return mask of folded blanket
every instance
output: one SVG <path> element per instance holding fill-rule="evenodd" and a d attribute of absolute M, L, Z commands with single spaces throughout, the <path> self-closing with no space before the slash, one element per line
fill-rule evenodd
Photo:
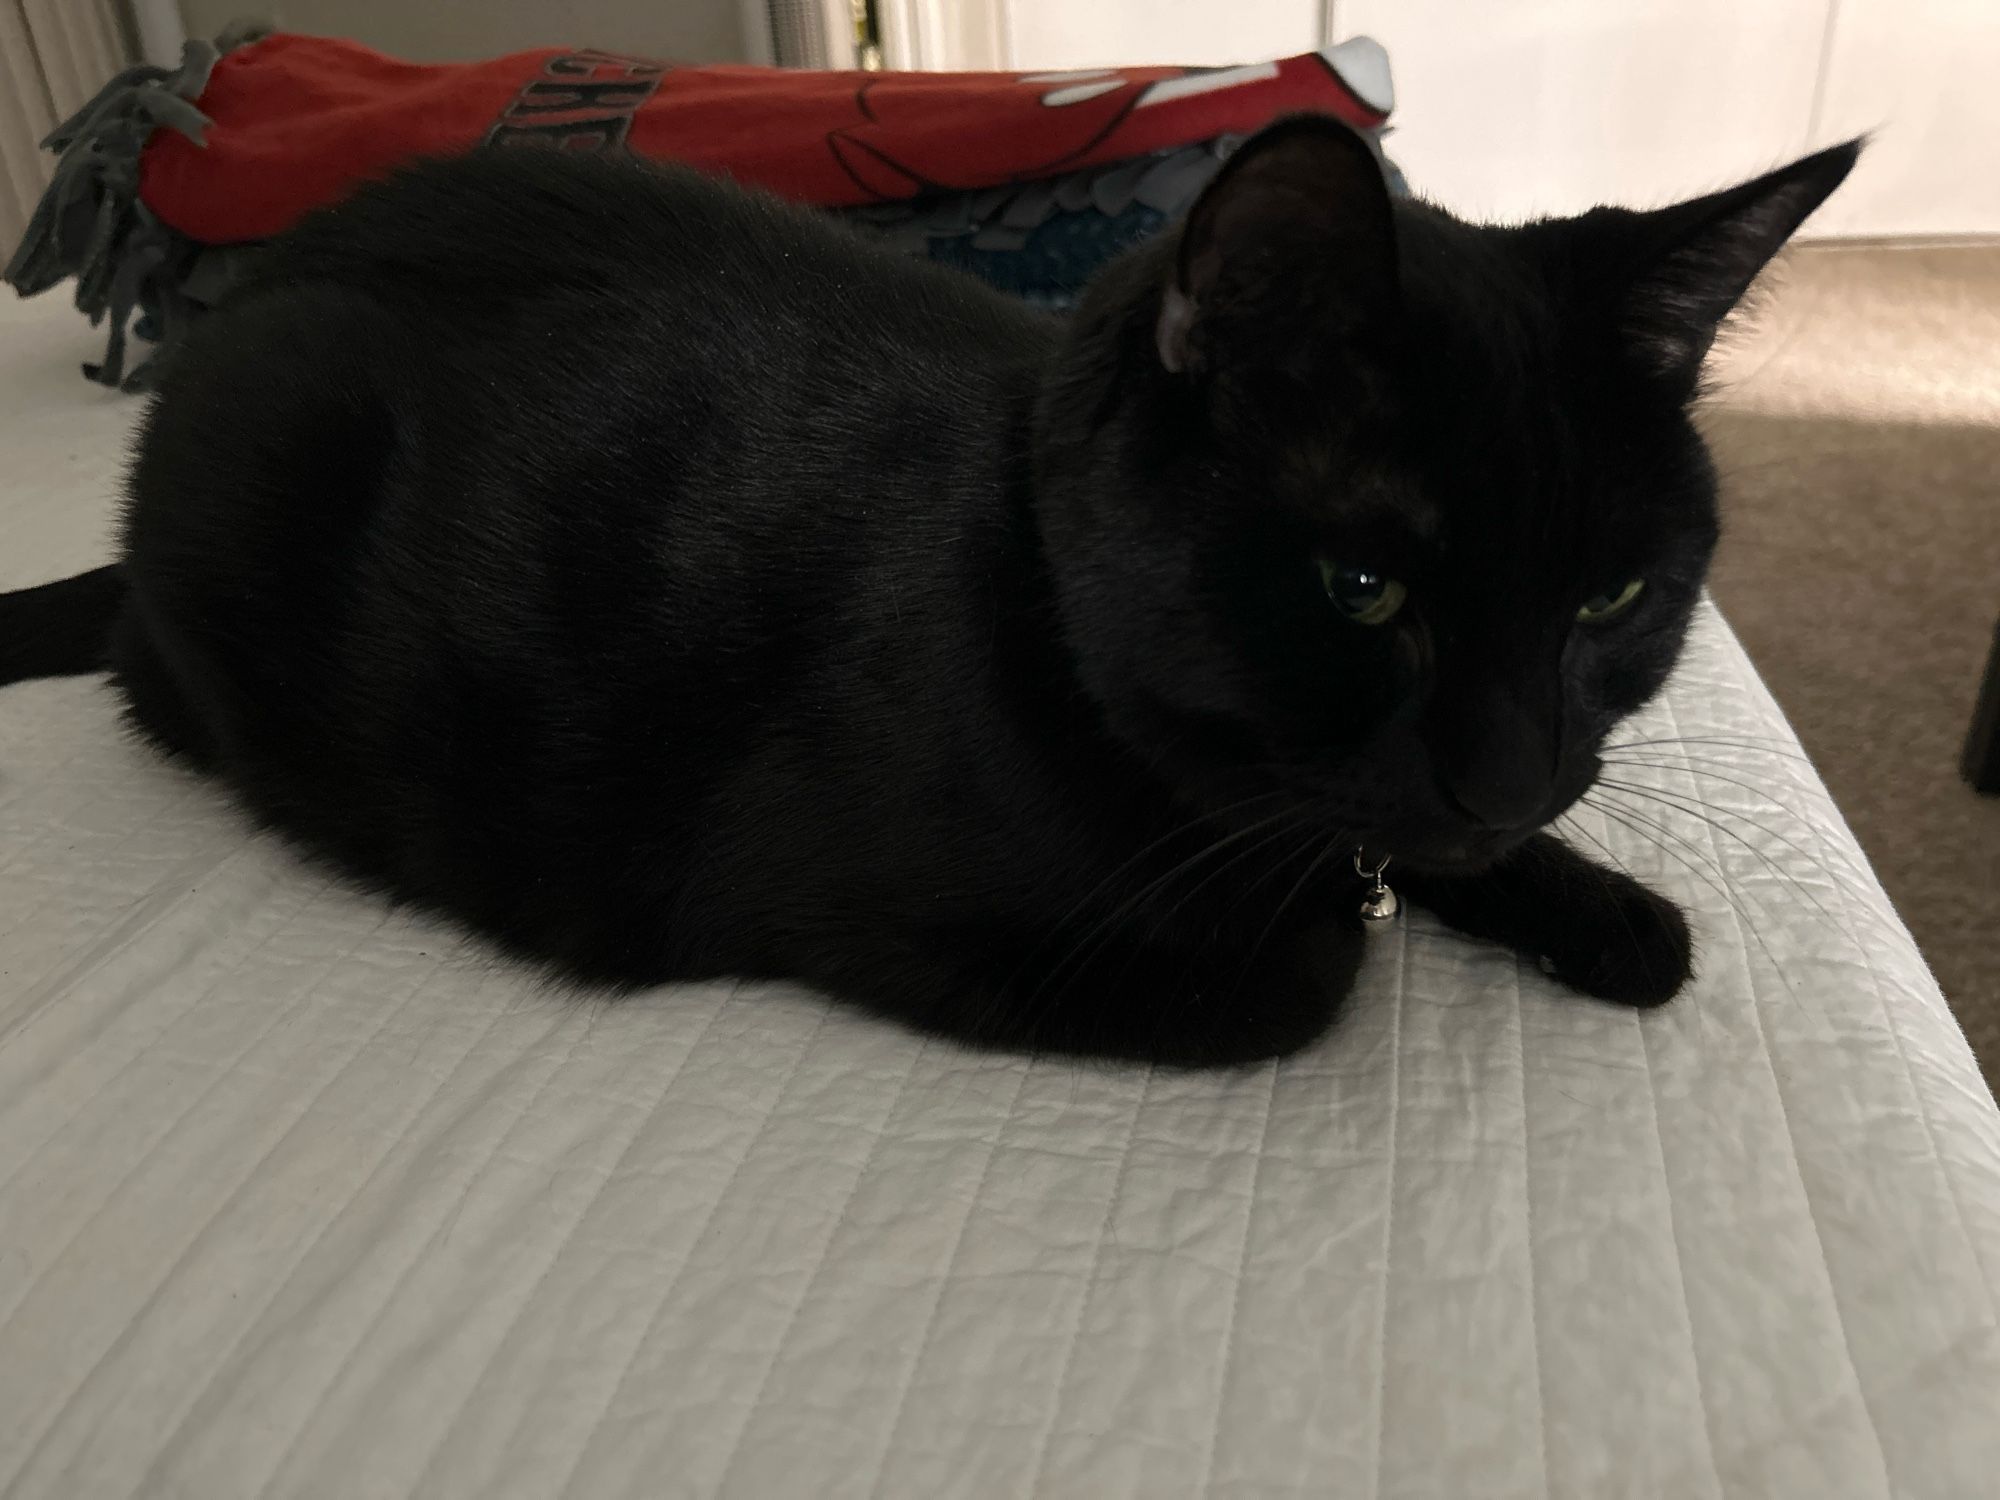
<path fill-rule="evenodd" d="M 129 68 L 43 143 L 61 155 L 56 176 L 4 276 L 24 296 L 76 276 L 78 308 L 110 326 L 106 360 L 84 372 L 104 384 L 144 385 L 144 370 L 124 374 L 126 325 L 140 312 L 143 331 L 169 340 L 226 285 L 243 250 L 403 160 L 479 147 L 618 150 L 678 161 L 837 211 L 914 252 L 952 261 L 1024 295 L 1060 302 L 1108 255 L 1158 226 L 1198 191 L 1234 140 L 1286 112 L 1322 111 L 1379 135 L 1392 105 L 1386 56 L 1367 38 L 1286 60 L 1225 69 L 1142 68 L 1042 75 L 806 72 L 734 66 L 688 67 L 590 50 L 542 49 L 469 64 L 412 65 L 336 39 L 273 33 L 233 46 L 190 42 L 179 69 Z"/>

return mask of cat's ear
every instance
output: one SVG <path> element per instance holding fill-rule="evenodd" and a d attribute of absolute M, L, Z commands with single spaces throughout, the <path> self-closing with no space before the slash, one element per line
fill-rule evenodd
<path fill-rule="evenodd" d="M 1797 228 L 1847 177 L 1864 143 L 1858 140 L 1832 147 L 1729 189 L 1637 217 L 1640 239 L 1639 269 L 1623 293 L 1619 326 L 1630 348 L 1655 373 L 1692 384 L 1721 324 L 1765 266 Z"/>
<path fill-rule="evenodd" d="M 1242 144 L 1188 212 L 1156 327 L 1158 355 L 1169 372 L 1200 371 L 1238 343 L 1268 354 L 1272 339 L 1344 331 L 1385 315 L 1397 302 L 1396 253 L 1390 201 L 1381 162 L 1371 141 L 1330 117 L 1305 115 L 1283 119 Z"/>

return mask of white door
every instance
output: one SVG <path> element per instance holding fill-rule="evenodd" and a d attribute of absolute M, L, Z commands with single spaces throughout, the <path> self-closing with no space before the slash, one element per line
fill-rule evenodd
<path fill-rule="evenodd" d="M 1724 184 L 1865 130 L 1875 137 L 1852 181 L 1807 228 L 1814 235 L 1956 235 L 2000 232 L 2000 0 L 1277 0 L 886 0 L 892 8 L 981 13 L 977 48 L 934 48 L 920 64 L 1045 70 L 1153 62 L 1226 63 L 1281 56 L 1361 33 L 1385 43 L 1393 63 L 1398 105 L 1391 151 L 1419 191 L 1467 214 L 1506 219 L 1577 210 L 1599 202 L 1656 203 Z"/>

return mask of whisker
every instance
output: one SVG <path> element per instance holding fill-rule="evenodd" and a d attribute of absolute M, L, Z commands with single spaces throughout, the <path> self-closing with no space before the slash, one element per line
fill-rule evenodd
<path fill-rule="evenodd" d="M 1224 915 L 1231 915 L 1272 878 L 1294 861 L 1310 852 L 1324 834 L 1318 827 L 1304 827 L 1307 837 L 1299 844 L 1275 860 L 1245 888 L 1227 908 Z M 1163 1035 L 1181 1020 L 1200 998 L 1197 984 L 1183 985 L 1174 1002 L 1158 1011 L 1155 1026 L 1156 1033 Z M 1249 855 L 1260 853 L 1274 842 L 1289 838 L 1302 831 L 1303 819 L 1280 830 L 1245 853 Z M 1185 904 L 1185 897 L 1154 928 L 1149 940 L 1157 934 L 1166 921 Z M 1232 866 L 1246 855 L 1240 854 L 1229 861 Z M 1127 968 L 1136 958 L 1136 953 L 1127 960 Z M 1335 834 L 1335 840 L 1343 840 L 1345 835 Z"/>
<path fill-rule="evenodd" d="M 1637 930 L 1632 921 L 1621 905 L 1618 909 L 1621 922 L 1626 927 L 1627 933 L 1632 939 L 1635 949 L 1639 944 L 1639 938 Z M 1605 848 L 1608 855 L 1610 850 L 1599 840 L 1578 825 L 1578 831 L 1582 832 L 1601 848 Z M 1614 859 L 1613 863 L 1623 870 L 1624 866 Z M 1628 869 L 1623 873 L 1630 874 Z"/>
<path fill-rule="evenodd" d="M 1707 856 L 1714 877 L 1686 855 L 1662 842 L 1662 834 L 1700 859 L 1705 856 L 1701 847 L 1661 822 L 1629 809 L 1586 796 L 1584 803 L 1681 864 L 1715 894 L 1736 919 L 1738 927 L 1755 941 L 1790 993 L 1791 985 L 1782 965 L 1756 926 L 1748 922 L 1736 902 L 1734 892 L 1716 878 L 1724 875 L 1721 866 Z"/>
<path fill-rule="evenodd" d="M 1274 789 L 1242 799 L 1210 813 L 1203 813 L 1172 829 L 1134 853 L 1115 867 L 1081 898 L 1052 926 L 1042 940 L 1024 956 L 1021 964 L 1009 982 L 1038 957 L 1064 928 L 1112 890 L 1124 876 L 1151 855 L 1178 839 L 1193 833 L 1216 818 L 1225 817 L 1286 794 Z"/>
<path fill-rule="evenodd" d="M 1666 788 L 1646 788 L 1648 792 L 1679 798 L 1720 816 L 1735 818 L 1792 850 L 1831 883 L 1837 884 L 1841 877 L 1827 862 L 1824 854 L 1787 836 L 1784 832 L 1738 808 L 1726 807 L 1690 792 Z M 1613 764 L 1651 769 L 1682 772 L 1690 776 L 1735 786 L 1753 793 L 1806 828 L 1812 826 L 1812 818 L 1804 809 L 1757 781 L 1706 769 L 1705 764 L 1684 766 L 1622 761 Z M 1807 887 L 1788 871 L 1777 871 L 1820 906 Z M 1791 789 L 1805 791 L 1796 782 Z"/>
<path fill-rule="evenodd" d="M 1614 758 L 1604 758 L 1601 763 L 1608 766 L 1623 766 L 1654 770 L 1680 771 L 1726 781 L 1733 779 L 1724 772 L 1738 772 L 1745 776 L 1751 775 L 1754 769 L 1735 762 L 1702 757 L 1686 756 L 1673 759 L 1655 759 L 1622 756 Z M 1755 792 L 1799 816 L 1804 816 L 1779 797 L 1775 784 L 1759 781 L 1737 780 L 1733 783 Z M 1787 780 L 1784 784 L 1785 790 L 1804 790 L 1796 780 Z"/>
<path fill-rule="evenodd" d="M 1715 890 L 1741 929 L 1741 916 L 1729 891 L 1707 880 L 1700 870 L 1675 851 L 1668 849 L 1632 823 L 1621 823 L 1630 831 L 1672 857 Z M 1583 835 L 1603 854 L 1611 865 L 1636 879 L 1636 874 L 1608 843 L 1568 813 L 1558 823 L 1567 820 L 1572 830 Z M 1685 1003 L 1694 1011 L 1697 1033 L 1714 1028 L 1714 1022 L 1701 1004 L 1699 988 L 1691 986 L 1686 993 Z M 1585 803 L 1607 818 L 1616 818 L 1616 813 L 1608 807 L 1592 803 L 1585 799 Z M 1758 942 L 1763 946 L 1762 937 L 1758 934 Z"/>
<path fill-rule="evenodd" d="M 1787 997 L 1808 1021 L 1818 1025 L 1818 1019 L 1800 1000 L 1788 969 L 1777 957 L 1757 926 L 1751 923 L 1736 902 L 1732 891 L 1719 885 L 1683 855 L 1661 843 L 1655 833 L 1663 833 L 1700 857 L 1703 853 L 1700 847 L 1660 822 L 1628 809 L 1586 797 L 1585 802 L 1632 833 L 1675 859 L 1718 895 L 1731 914 L 1739 931 L 1752 938 L 1776 975 Z M 1772 915 L 1769 908 L 1752 896 L 1750 901 L 1766 917 Z M 1722 874 L 1721 867 L 1710 854 L 1710 867 Z"/>
<path fill-rule="evenodd" d="M 1228 871 L 1299 830 L 1300 824 L 1308 814 L 1303 810 L 1299 818 L 1269 834 L 1245 849 L 1239 850 L 1203 877 L 1169 905 L 1160 915 L 1148 933 L 1146 941 L 1150 943 L 1171 920 L 1205 888 Z M 1272 873 L 1268 871 L 1256 883 L 1260 884 Z"/>
<path fill-rule="evenodd" d="M 1804 808 L 1783 796 L 1771 785 L 1707 768 L 1711 762 L 1675 762 L 1620 759 L 1603 761 L 1606 768 L 1646 772 L 1678 773 L 1691 777 L 1735 786 L 1752 793 L 1771 807 L 1782 812 L 1803 826 L 1812 827 L 1812 815 Z M 1687 793 L 1690 798 L 1718 811 L 1734 812 L 1741 818 L 1744 814 Z M 1804 791 L 1797 783 L 1788 783 L 1787 790 Z"/>
<path fill-rule="evenodd" d="M 1326 846 L 1310 863 L 1275 910 L 1252 947 L 1232 991 L 1232 995 L 1239 992 L 1243 983 L 1253 969 L 1263 946 L 1276 928 L 1289 907 L 1328 858 L 1337 851 L 1345 847 L 1344 836 L 1337 834 L 1328 840 Z"/>
<path fill-rule="evenodd" d="M 1796 741 L 1779 737 L 1750 736 L 1738 737 L 1714 736 L 1671 736 L 1607 744 L 1601 747 L 1601 754 L 1624 750 L 1691 745 L 1715 746 L 1788 759 L 1812 765 L 1811 757 L 1796 748 Z"/>
<path fill-rule="evenodd" d="M 1309 853 L 1321 837 L 1327 836 L 1323 827 L 1315 825 L 1289 831 L 1304 832 L 1306 836 L 1295 849 L 1276 860 L 1244 888 L 1226 910 L 1225 915 L 1232 915 L 1238 910 L 1275 876 L 1279 875 L 1290 862 Z M 1342 830 L 1331 836 L 1344 840 L 1349 836 Z"/>
<path fill-rule="evenodd" d="M 1640 797 L 1693 818 L 1732 839 L 1761 861 L 1770 872 L 1789 883 L 1812 904 L 1821 917 L 1833 925 L 1840 925 L 1807 885 L 1735 829 L 1717 819 L 1732 816 L 1761 833 L 1782 843 L 1812 864 L 1830 881 L 1836 878 L 1822 857 L 1760 821 L 1734 809 L 1728 809 L 1693 796 L 1601 777 L 1596 784 Z"/>
<path fill-rule="evenodd" d="M 1217 839 L 1176 863 L 1147 883 L 1090 927 L 1048 971 L 1026 999 L 1031 1005 L 1065 969 L 1080 968 L 1090 950 L 1110 939 L 1121 922 L 1144 905 L 1151 897 L 1207 859 L 1279 822 L 1300 820 L 1312 811 L 1293 806 Z"/>
<path fill-rule="evenodd" d="M 1555 821 L 1555 827 L 1567 826 L 1568 831 L 1581 835 L 1603 854 L 1611 865 L 1629 875 L 1633 873 L 1627 865 L 1615 852 L 1608 843 L 1585 826 L 1570 812 L 1566 812 Z M 1586 798 L 1585 805 L 1590 805 Z"/>
<path fill-rule="evenodd" d="M 1638 835 L 1652 846 L 1673 857 L 1698 878 L 1733 911 L 1735 907 L 1734 893 L 1717 879 L 1726 875 L 1719 863 L 1698 844 L 1660 823 L 1632 809 L 1586 795 L 1580 802 Z M 1660 842 L 1662 834 L 1708 865 L 1706 870 Z"/>
<path fill-rule="evenodd" d="M 1811 888 L 1735 828 L 1718 819 L 1733 818 L 1749 825 L 1752 829 L 1793 849 L 1829 880 L 1836 878 L 1820 856 L 1788 839 L 1785 835 L 1748 815 L 1689 795 L 1632 783 L 1601 778 L 1599 784 L 1689 817 L 1729 838 L 1755 857 L 1772 874 L 1785 881 L 1810 901 L 1829 922 L 1834 920 L 1817 899 Z"/>

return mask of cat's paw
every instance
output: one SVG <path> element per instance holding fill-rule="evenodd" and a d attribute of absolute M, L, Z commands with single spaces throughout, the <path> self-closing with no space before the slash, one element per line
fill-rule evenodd
<path fill-rule="evenodd" d="M 1543 968 L 1570 987 L 1590 996 L 1637 1007 L 1652 1007 L 1672 999 L 1692 977 L 1692 937 L 1680 907 L 1626 875 L 1606 871 L 1604 885 L 1564 910 L 1561 936 L 1543 957 Z"/>

